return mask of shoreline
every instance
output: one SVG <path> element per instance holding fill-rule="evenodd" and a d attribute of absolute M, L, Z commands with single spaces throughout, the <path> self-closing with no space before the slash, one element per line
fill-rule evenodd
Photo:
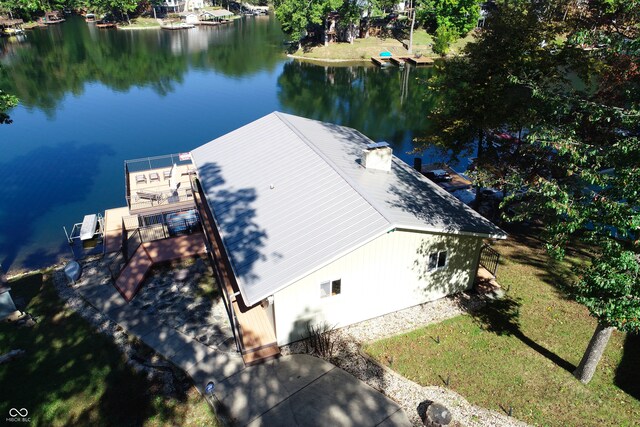
<path fill-rule="evenodd" d="M 120 30 L 127 30 L 131 31 L 146 30 L 154 30 L 161 29 L 161 25 L 155 26 L 149 26 L 145 27 L 135 26 L 119 26 L 118 24 L 117 29 Z"/>
<path fill-rule="evenodd" d="M 370 62 L 372 59 L 360 58 L 347 59 L 323 58 L 314 58 L 297 55 L 291 54 L 287 54 L 287 57 L 298 60 L 301 60 L 317 62 L 335 63 L 356 62 Z"/>
<path fill-rule="evenodd" d="M 361 66 L 366 65 L 367 63 L 375 65 L 371 58 L 374 57 L 364 58 L 343 59 L 329 58 L 314 58 L 308 57 L 292 54 L 287 54 L 286 56 L 291 59 L 299 61 L 307 61 L 312 62 L 319 65 L 326 64 L 348 65 L 351 64 Z M 445 59 L 452 56 L 448 55 L 444 57 L 438 56 L 426 56 L 433 61 L 429 64 L 420 64 L 423 66 L 433 66 L 436 60 L 441 59 Z"/>

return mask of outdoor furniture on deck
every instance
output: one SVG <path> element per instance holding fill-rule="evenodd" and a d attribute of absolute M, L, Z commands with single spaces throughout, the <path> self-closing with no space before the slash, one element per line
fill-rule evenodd
<path fill-rule="evenodd" d="M 136 192 L 137 198 L 137 200 L 148 200 L 152 202 L 153 203 L 154 201 L 158 203 L 162 202 L 165 196 L 161 193 L 146 191 L 138 191 Z"/>
<path fill-rule="evenodd" d="M 145 174 L 139 174 L 135 176 L 136 180 L 136 183 L 147 183 L 147 179 Z"/>
<path fill-rule="evenodd" d="M 160 181 L 160 177 L 158 173 L 156 172 L 152 172 L 150 173 L 149 174 L 149 178 L 150 182 L 153 181 Z"/>
<path fill-rule="evenodd" d="M 171 178 L 172 174 L 172 170 L 170 169 L 168 170 L 164 170 L 163 172 L 163 176 L 164 180 L 167 180 Z"/>

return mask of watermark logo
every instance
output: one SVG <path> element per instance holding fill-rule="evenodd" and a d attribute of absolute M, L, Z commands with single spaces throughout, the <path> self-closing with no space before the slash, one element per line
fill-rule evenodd
<path fill-rule="evenodd" d="M 29 418 L 28 416 L 28 410 L 25 408 L 21 408 L 19 409 L 15 408 L 11 408 L 9 411 L 9 417 L 5 419 L 7 423 L 8 422 L 31 422 L 30 416 Z"/>

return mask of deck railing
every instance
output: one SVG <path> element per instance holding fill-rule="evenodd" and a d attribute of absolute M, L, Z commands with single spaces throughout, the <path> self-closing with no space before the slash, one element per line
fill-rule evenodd
<path fill-rule="evenodd" d="M 500 254 L 495 250 L 488 245 L 484 244 L 481 250 L 479 263 L 488 271 L 496 278 L 497 267 L 500 259 Z"/>
<path fill-rule="evenodd" d="M 128 173 L 134 173 L 148 170 L 164 168 L 170 168 L 175 164 L 179 166 L 182 165 L 191 165 L 191 161 L 190 156 L 183 154 L 171 154 L 167 155 L 127 160 L 125 162 L 125 167 Z"/>
<path fill-rule="evenodd" d="M 116 253 L 113 261 L 110 263 L 109 268 L 113 280 L 116 280 L 119 275 L 140 245 L 144 243 L 169 238 L 181 233 L 186 233 L 190 234 L 201 229 L 200 217 L 197 211 L 190 209 L 182 209 L 163 214 L 159 214 L 143 216 L 134 215 L 122 218 L 122 231 L 123 237 L 121 250 Z M 176 218 L 166 219 L 174 214 L 188 213 L 193 213 L 182 219 Z"/>
<path fill-rule="evenodd" d="M 170 190 L 167 190 L 165 185 L 165 187 L 152 188 L 139 191 L 134 191 L 131 195 L 127 197 L 127 201 L 130 211 L 161 206 L 165 206 L 169 208 L 174 204 L 189 202 L 193 202 L 193 193 L 190 188 L 180 189 L 174 192 Z"/>

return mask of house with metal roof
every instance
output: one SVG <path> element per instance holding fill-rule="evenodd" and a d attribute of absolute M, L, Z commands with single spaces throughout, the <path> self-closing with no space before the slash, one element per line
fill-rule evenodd
<path fill-rule="evenodd" d="M 309 325 L 325 324 L 340 327 L 440 298 L 473 287 L 484 238 L 506 238 L 504 232 L 393 155 L 388 144 L 375 142 L 354 129 L 282 113 L 274 112 L 193 150 L 191 156 L 197 171 L 195 198 L 203 223 L 211 260 L 222 288 L 240 348 L 244 354 L 256 360 L 277 354 L 277 347 L 303 338 Z"/>

